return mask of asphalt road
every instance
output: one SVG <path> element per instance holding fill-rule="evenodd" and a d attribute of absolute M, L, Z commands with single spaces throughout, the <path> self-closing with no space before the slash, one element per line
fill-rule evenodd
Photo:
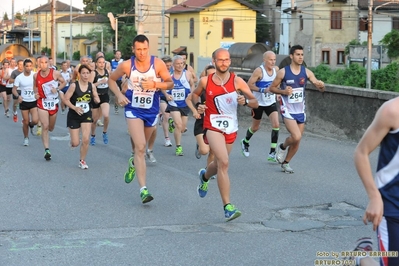
<path fill-rule="evenodd" d="M 109 144 L 105 146 L 99 138 L 96 146 L 90 147 L 87 159 L 89 170 L 78 169 L 79 149 L 69 150 L 68 145 L 68 131 L 66 127 L 66 115 L 58 114 L 57 125 L 51 137 L 52 160 L 48 162 L 43 159 L 43 148 L 39 137 L 31 135 L 29 148 L 22 146 L 23 139 L 20 122 L 14 123 L 11 118 L 0 117 L 0 190 L 0 265 L 207 265 L 314 265 L 316 259 L 332 259 L 342 251 L 350 251 L 357 239 L 364 236 L 376 237 L 370 225 L 365 226 L 361 220 L 367 201 L 366 194 L 354 168 L 353 155 L 356 143 L 346 142 L 305 134 L 299 151 L 290 164 L 295 171 L 294 175 L 282 173 L 279 165 L 267 162 L 270 137 L 270 125 L 262 123 L 262 130 L 255 134 L 250 143 L 250 158 L 242 157 L 239 141 L 244 135 L 249 121 L 240 121 L 239 136 L 230 157 L 231 200 L 244 213 L 236 220 L 226 223 L 216 182 L 212 180 L 206 198 L 199 198 L 196 192 L 198 181 L 197 171 L 207 162 L 204 156 L 199 160 L 194 157 L 195 140 L 192 133 L 193 121 L 190 117 L 189 131 L 183 135 L 182 141 L 185 157 L 175 157 L 173 148 L 163 147 L 163 133 L 159 127 L 154 152 L 158 162 L 154 164 L 147 163 L 147 186 L 156 199 L 145 205 L 141 203 L 137 180 L 126 185 L 123 178 L 130 152 L 130 145 L 123 116 L 111 114 L 109 135 Z M 370 157 L 375 170 L 377 152 Z M 288 135 L 281 129 L 280 140 Z M 97 128 L 97 135 L 101 137 L 101 129 Z"/>

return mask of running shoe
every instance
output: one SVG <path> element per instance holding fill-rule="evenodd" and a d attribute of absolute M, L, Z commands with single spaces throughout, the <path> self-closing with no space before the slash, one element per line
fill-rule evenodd
<path fill-rule="evenodd" d="M 48 150 L 45 150 L 45 152 L 44 157 L 46 161 L 52 160 L 51 159 L 51 155 L 50 150 L 46 149 Z"/>
<path fill-rule="evenodd" d="M 268 157 L 268 161 L 271 162 L 277 162 L 276 157 L 276 152 L 273 152 L 269 153 Z"/>
<path fill-rule="evenodd" d="M 136 170 L 134 164 L 134 156 L 130 157 L 128 162 L 129 164 L 128 170 L 126 172 L 124 176 L 126 184 L 127 183 L 129 183 L 133 181 L 135 177 L 135 174 Z"/>
<path fill-rule="evenodd" d="M 198 160 L 199 159 L 201 158 L 201 155 L 199 151 L 199 147 L 198 143 L 196 143 L 195 156 Z"/>
<path fill-rule="evenodd" d="M 28 138 L 24 138 L 24 142 L 23 145 L 25 146 L 29 146 L 29 139 Z"/>
<path fill-rule="evenodd" d="M 88 166 L 84 160 L 80 160 L 79 165 L 80 168 L 83 169 L 88 169 Z"/>
<path fill-rule="evenodd" d="M 90 139 L 90 145 L 93 146 L 97 143 L 96 142 L 95 136 L 91 136 Z"/>
<path fill-rule="evenodd" d="M 280 143 L 277 145 L 276 152 L 276 161 L 281 164 L 284 162 L 286 155 L 287 148 L 284 150 L 281 149 L 280 145 L 282 145 L 282 143 Z"/>
<path fill-rule="evenodd" d="M 241 212 L 233 205 L 229 203 L 229 204 L 226 205 L 224 209 L 226 221 L 227 222 L 237 218 L 241 216 Z"/>
<path fill-rule="evenodd" d="M 156 163 L 157 161 L 153 154 L 153 151 L 152 150 L 148 150 L 147 148 L 146 156 L 148 160 L 152 163 Z"/>
<path fill-rule="evenodd" d="M 287 164 L 281 164 L 281 167 L 283 172 L 291 174 L 295 172 L 294 171 L 289 165 L 289 163 L 285 163 Z"/>
<path fill-rule="evenodd" d="M 173 133 L 175 128 L 173 119 L 171 118 L 169 118 L 168 121 L 169 126 L 168 129 L 170 133 Z"/>
<path fill-rule="evenodd" d="M 209 179 L 206 183 L 203 179 L 204 175 L 205 175 L 206 171 L 205 169 L 200 169 L 199 174 L 198 172 L 199 176 L 200 183 L 197 188 L 197 192 L 200 197 L 203 198 L 207 195 L 208 189 L 208 187 Z"/>
<path fill-rule="evenodd" d="M 248 157 L 249 157 L 249 143 L 244 140 L 246 139 L 242 139 L 241 142 L 241 148 L 243 156 Z"/>
<path fill-rule="evenodd" d="M 30 131 L 32 135 L 36 135 L 34 132 L 34 125 L 31 125 L 29 122 L 29 125 Z"/>
<path fill-rule="evenodd" d="M 5 112 L 5 115 L 8 119 L 9 117 L 9 110 L 8 108 Z"/>
<path fill-rule="evenodd" d="M 41 136 L 42 132 L 42 127 L 41 126 L 37 126 L 36 136 L 37 134 L 37 136 Z"/>
<path fill-rule="evenodd" d="M 361 238 L 356 241 L 356 245 L 353 251 L 360 251 L 369 252 L 373 250 L 372 248 L 373 242 L 371 238 L 369 237 L 365 237 Z M 352 261 L 356 259 L 356 257 L 352 256 L 350 257 L 345 257 L 344 260 L 350 260 Z"/>
<path fill-rule="evenodd" d="M 165 141 L 164 146 L 167 147 L 171 147 L 172 145 L 171 140 L 169 138 L 165 138 Z"/>
<path fill-rule="evenodd" d="M 62 115 L 66 114 L 65 113 L 65 109 L 62 109 L 61 112 Z"/>
<path fill-rule="evenodd" d="M 147 188 L 143 189 L 140 193 L 141 199 L 143 204 L 147 203 L 153 200 L 154 199 L 153 196 L 149 193 Z"/>
<path fill-rule="evenodd" d="M 176 146 L 176 153 L 175 151 L 176 155 L 177 156 L 183 156 L 184 155 L 183 152 L 182 146 L 178 146 L 177 148 Z"/>
<path fill-rule="evenodd" d="M 99 127 L 103 127 L 104 125 L 102 121 L 100 120 L 97 121 L 97 126 Z"/>
<path fill-rule="evenodd" d="M 13 116 L 13 120 L 16 124 L 18 122 L 18 118 L 17 114 L 14 113 Z"/>
<path fill-rule="evenodd" d="M 119 109 L 117 105 L 114 105 L 114 112 L 115 114 L 119 114 Z"/>
<path fill-rule="evenodd" d="M 108 144 L 108 134 L 107 133 L 103 133 L 103 142 L 104 144 Z"/>

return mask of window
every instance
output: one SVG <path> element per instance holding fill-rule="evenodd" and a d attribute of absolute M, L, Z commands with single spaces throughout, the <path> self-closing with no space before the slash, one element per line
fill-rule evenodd
<path fill-rule="evenodd" d="M 190 66 L 193 67 L 194 67 L 194 54 L 191 52 L 189 55 L 190 62 Z"/>
<path fill-rule="evenodd" d="M 223 27 L 222 38 L 234 38 L 233 33 L 233 20 L 231 19 L 223 19 Z"/>
<path fill-rule="evenodd" d="M 190 24 L 189 36 L 190 38 L 194 38 L 194 19 L 192 18 L 190 18 L 190 22 L 189 26 Z"/>
<path fill-rule="evenodd" d="M 178 24 L 177 19 L 174 19 L 173 24 L 173 37 L 177 37 L 178 35 Z"/>
<path fill-rule="evenodd" d="M 173 5 L 177 5 L 177 0 L 173 0 Z"/>
<path fill-rule="evenodd" d="M 331 11 L 331 29 L 342 29 L 342 11 Z"/>
<path fill-rule="evenodd" d="M 344 65 L 345 63 L 345 56 L 344 51 L 337 51 L 337 65 Z"/>
<path fill-rule="evenodd" d="M 362 17 L 360 18 L 359 19 L 359 31 L 368 31 L 368 17 Z"/>
<path fill-rule="evenodd" d="M 330 64 L 330 51 L 322 51 L 322 63 L 325 64 Z"/>
<path fill-rule="evenodd" d="M 303 29 L 303 18 L 301 14 L 299 17 L 299 31 L 302 31 Z"/>
<path fill-rule="evenodd" d="M 392 29 L 394 29 L 399 30 L 399 17 L 393 17 L 392 20 Z"/>

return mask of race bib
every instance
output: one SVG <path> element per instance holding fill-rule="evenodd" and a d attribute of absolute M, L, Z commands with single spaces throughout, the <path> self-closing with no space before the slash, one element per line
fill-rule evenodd
<path fill-rule="evenodd" d="M 288 103 L 299 103 L 303 102 L 303 88 L 294 88 L 296 89 L 292 89 L 292 94 L 288 96 Z"/>
<path fill-rule="evenodd" d="M 43 108 L 47 110 L 55 110 L 57 105 L 56 101 L 52 99 L 47 99 L 43 98 L 42 101 Z"/>
<path fill-rule="evenodd" d="M 262 100 L 267 103 L 273 103 L 275 98 L 275 94 L 273 93 L 265 92 L 267 93 L 262 93 Z"/>
<path fill-rule="evenodd" d="M 211 126 L 223 132 L 228 134 L 234 132 L 235 127 L 234 126 L 234 119 L 233 115 L 227 115 L 211 114 L 210 116 Z"/>
<path fill-rule="evenodd" d="M 136 108 L 149 109 L 152 107 L 153 103 L 153 99 L 154 93 L 152 92 L 146 92 L 134 91 L 133 93 L 131 105 Z"/>
<path fill-rule="evenodd" d="M 75 106 L 78 107 L 80 107 L 83 111 L 84 113 L 88 113 L 86 112 L 90 111 L 90 107 L 89 102 L 76 102 Z"/>
<path fill-rule="evenodd" d="M 21 93 L 21 95 L 24 101 L 30 102 L 35 100 L 35 97 L 34 92 L 32 88 L 28 88 L 24 89 Z"/>
<path fill-rule="evenodd" d="M 96 87 L 100 89 L 108 88 L 108 84 L 106 81 L 105 83 L 100 84 Z M 99 82 L 103 80 L 107 81 L 109 79 L 106 77 L 104 78 L 97 79 L 99 80 L 96 82 Z"/>
<path fill-rule="evenodd" d="M 47 98 L 52 99 L 56 99 L 58 96 L 58 92 L 54 93 L 53 94 L 52 89 L 56 88 L 58 87 L 58 83 L 54 80 L 43 84 L 42 85 L 43 91 L 46 97 Z"/>
<path fill-rule="evenodd" d="M 185 89 L 173 89 L 172 91 L 172 95 L 175 101 L 184 101 L 186 97 L 185 96 Z"/>

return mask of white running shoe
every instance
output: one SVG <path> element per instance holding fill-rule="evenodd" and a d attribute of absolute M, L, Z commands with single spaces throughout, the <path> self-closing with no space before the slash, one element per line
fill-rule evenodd
<path fill-rule="evenodd" d="M 249 143 L 245 142 L 245 141 L 243 138 L 241 141 L 241 145 L 242 153 L 245 157 L 249 157 L 250 153 L 249 155 Z"/>
<path fill-rule="evenodd" d="M 294 171 L 289 165 L 289 163 L 285 163 L 287 164 L 282 164 L 281 167 L 283 172 L 291 174 L 295 172 Z"/>
<path fill-rule="evenodd" d="M 284 162 L 286 155 L 287 148 L 284 150 L 283 151 L 280 147 L 281 144 L 282 146 L 282 143 L 280 143 L 277 145 L 276 152 L 276 159 L 278 163 L 282 164 Z"/>
<path fill-rule="evenodd" d="M 153 151 L 147 150 L 146 155 L 148 160 L 152 163 L 156 163 L 157 161 L 153 154 Z"/>
<path fill-rule="evenodd" d="M 79 165 L 80 168 L 83 169 L 88 169 L 88 166 L 84 160 L 80 160 Z"/>
<path fill-rule="evenodd" d="M 29 139 L 28 138 L 24 138 L 23 146 L 24 145 L 25 146 L 29 146 Z"/>
<path fill-rule="evenodd" d="M 97 121 L 97 126 L 99 127 L 103 127 L 104 125 L 102 121 L 100 120 Z"/>
<path fill-rule="evenodd" d="M 165 138 L 165 141 L 164 146 L 167 147 L 171 147 L 172 145 L 171 140 L 169 138 Z"/>

